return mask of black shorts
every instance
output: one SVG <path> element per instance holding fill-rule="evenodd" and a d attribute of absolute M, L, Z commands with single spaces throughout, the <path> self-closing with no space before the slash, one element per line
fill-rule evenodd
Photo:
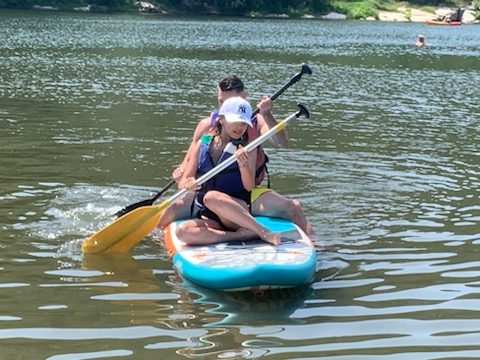
<path fill-rule="evenodd" d="M 206 207 L 205 206 L 201 206 L 197 203 L 195 199 L 194 199 L 191 205 L 190 212 L 191 218 L 195 218 L 202 219 L 207 218 L 215 221 L 220 224 L 220 225 L 224 231 L 225 230 L 233 231 L 233 229 L 228 228 L 230 227 L 225 226 L 216 213 L 215 213 Z M 251 204 L 248 204 L 248 208 L 250 213 L 251 213 Z"/>

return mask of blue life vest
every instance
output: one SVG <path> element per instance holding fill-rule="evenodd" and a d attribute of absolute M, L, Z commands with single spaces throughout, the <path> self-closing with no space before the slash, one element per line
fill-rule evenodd
<path fill-rule="evenodd" d="M 255 183 L 257 186 L 261 184 L 266 174 L 268 175 L 267 163 L 269 160 L 261 145 L 257 146 L 257 159 L 256 164 Z M 255 116 L 252 120 L 253 127 L 247 127 L 247 134 L 248 142 L 252 141 L 258 137 L 257 128 L 257 117 Z M 215 124 L 219 115 L 219 110 L 215 110 L 211 112 L 210 123 L 211 128 L 213 128 Z M 270 188 L 270 179 L 268 176 L 268 188 Z"/>
<path fill-rule="evenodd" d="M 217 190 L 239 199 L 244 200 L 249 206 L 250 202 L 250 192 L 246 190 L 243 186 L 239 167 L 236 161 L 217 175 L 203 184 L 200 190 L 196 191 L 196 202 L 199 207 L 204 207 L 203 198 L 206 193 L 211 190 Z M 197 178 L 208 172 L 215 167 L 213 160 L 209 152 L 209 148 L 211 140 L 205 142 L 203 137 L 200 147 L 197 170 Z M 238 146 L 234 141 L 226 145 L 217 163 L 219 164 L 233 155 Z"/>

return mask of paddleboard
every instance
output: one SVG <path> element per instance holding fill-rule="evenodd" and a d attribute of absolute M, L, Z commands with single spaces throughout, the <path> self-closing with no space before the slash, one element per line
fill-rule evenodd
<path fill-rule="evenodd" d="M 177 227 L 183 220 L 171 223 L 165 230 L 165 245 L 174 265 L 181 276 L 193 283 L 209 289 L 228 291 L 259 290 L 304 286 L 312 282 L 314 277 L 316 266 L 316 254 L 313 242 L 298 226 L 288 220 L 268 217 L 256 217 L 256 221 L 273 231 L 282 233 L 282 241 L 280 245 L 274 246 L 261 240 L 237 241 L 224 242 L 205 246 L 188 246 L 176 234 Z"/>

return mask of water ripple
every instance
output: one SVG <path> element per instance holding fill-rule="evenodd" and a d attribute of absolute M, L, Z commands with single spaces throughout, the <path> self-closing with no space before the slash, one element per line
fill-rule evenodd
<path fill-rule="evenodd" d="M 150 357 L 380 359 L 479 358 L 478 314 L 480 219 L 479 117 L 480 77 L 478 66 L 480 35 L 476 26 L 432 27 L 414 23 L 334 22 L 299 20 L 196 18 L 185 19 L 129 14 L 85 14 L 18 12 L 0 12 L 0 57 L 1 85 L 0 134 L 2 139 L 0 208 L 1 228 L 1 348 L 5 358 L 63 358 Z M 308 289 L 254 294 L 219 293 L 196 287 L 178 277 L 164 248 L 162 235 L 146 238 L 127 256 L 85 257 L 80 250 L 82 240 L 113 219 L 113 214 L 124 206 L 151 197 L 167 183 L 173 168 L 181 161 L 196 121 L 215 108 L 215 82 L 227 73 L 237 73 L 244 79 L 251 102 L 274 92 L 294 74 L 305 60 L 314 70 L 274 102 L 274 113 L 280 120 L 295 111 L 298 101 L 308 106 L 312 117 L 288 124 L 290 148 L 280 150 L 266 145 L 273 189 L 300 200 L 313 227 L 318 258 L 314 283 Z M 428 46 L 420 51 L 412 46 L 417 33 L 425 33 Z"/>
<path fill-rule="evenodd" d="M 185 339 L 200 336 L 206 332 L 202 330 L 167 330 L 149 326 L 129 326 L 131 327 L 113 328 L 86 328 L 82 329 L 76 328 L 30 328 L 4 329 L 0 329 L 0 339 L 33 339 L 40 340 L 44 339 L 61 340 L 82 340 L 105 339 L 140 339 L 156 337 L 171 337 Z"/>

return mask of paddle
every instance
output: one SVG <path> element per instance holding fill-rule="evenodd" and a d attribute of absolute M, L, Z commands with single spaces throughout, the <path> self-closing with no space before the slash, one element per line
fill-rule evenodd
<path fill-rule="evenodd" d="M 116 218 L 120 217 L 140 207 L 153 205 L 153 203 L 169 189 L 176 182 L 172 179 L 161 191 L 152 198 L 141 201 L 128 206 L 119 211 L 115 215 Z M 273 101 L 292 85 L 299 81 L 304 74 L 312 74 L 310 67 L 306 64 L 302 64 L 300 72 L 294 75 L 283 87 L 273 94 L 270 98 Z M 257 107 L 252 115 L 252 118 L 259 113 L 259 109 Z"/>
<path fill-rule="evenodd" d="M 162 188 L 159 193 L 156 194 L 153 198 L 144 200 L 130 205 L 117 212 L 114 216 L 118 218 L 140 207 L 153 205 L 154 202 L 168 190 L 171 186 L 175 184 L 175 180 L 171 179 L 169 183 Z"/>
<path fill-rule="evenodd" d="M 305 74 L 311 75 L 312 71 L 308 65 L 304 63 L 301 68 L 300 72 L 293 76 L 284 86 L 271 96 L 271 100 L 274 100 L 279 96 L 287 89 L 292 85 L 299 81 L 304 73 Z M 252 116 L 257 114 L 259 111 L 258 107 L 254 112 Z"/>
<path fill-rule="evenodd" d="M 124 253 L 128 251 L 139 242 L 155 228 L 159 220 L 162 211 L 168 207 L 171 203 L 185 194 L 188 190 L 182 189 L 158 205 L 146 206 L 140 207 L 115 220 L 93 235 L 85 240 L 82 245 L 82 249 L 84 253 Z M 302 116 L 309 117 L 309 112 L 303 105 L 298 104 L 299 110 L 280 122 L 263 134 L 244 147 L 247 152 L 252 150 L 264 142 L 276 133 L 284 129 L 288 122 L 293 119 Z M 196 181 L 198 186 L 200 186 L 213 177 L 228 167 L 236 161 L 236 155 L 233 155 L 200 177 Z"/>

